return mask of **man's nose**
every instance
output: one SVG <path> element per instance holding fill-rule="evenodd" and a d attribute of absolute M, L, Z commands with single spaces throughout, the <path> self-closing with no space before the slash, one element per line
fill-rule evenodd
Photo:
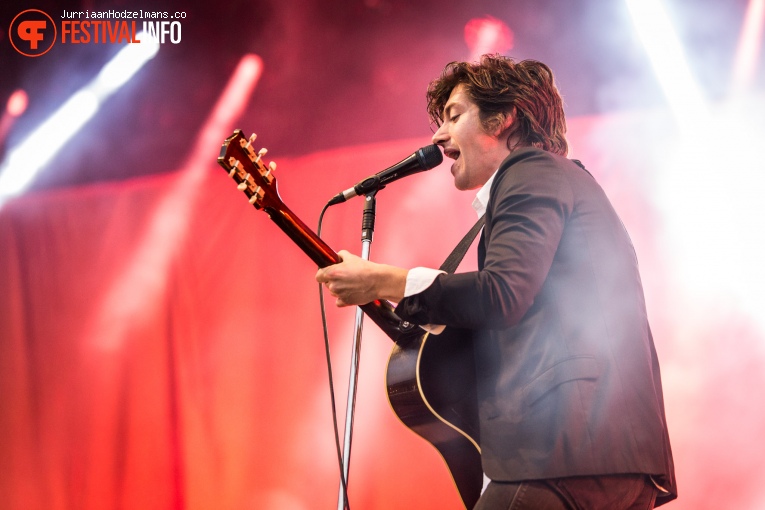
<path fill-rule="evenodd" d="M 437 144 L 441 144 L 448 140 L 448 134 L 444 123 L 439 128 L 434 134 L 432 138 L 432 143 Z"/>

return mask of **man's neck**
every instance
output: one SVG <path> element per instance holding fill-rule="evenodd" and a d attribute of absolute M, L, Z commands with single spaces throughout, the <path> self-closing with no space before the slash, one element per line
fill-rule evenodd
<path fill-rule="evenodd" d="M 485 214 L 489 199 L 491 186 L 498 171 L 495 171 L 478 191 L 472 203 L 472 206 L 479 218 Z"/>

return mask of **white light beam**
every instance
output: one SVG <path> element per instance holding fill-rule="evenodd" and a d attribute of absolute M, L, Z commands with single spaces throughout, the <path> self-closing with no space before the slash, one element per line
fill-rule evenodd
<path fill-rule="evenodd" d="M 660 0 L 625 0 L 640 40 L 645 48 L 653 68 L 680 128 L 687 135 L 692 136 L 700 130 L 708 129 L 710 125 L 710 113 L 700 88 L 693 77 L 680 42 L 674 30 L 671 22 Z"/>
<path fill-rule="evenodd" d="M 21 143 L 10 151 L 6 159 L 0 166 L 0 207 L 9 198 L 24 192 L 36 175 L 53 157 L 81 128 L 98 110 L 102 102 L 128 81 L 143 65 L 154 57 L 159 49 L 159 44 L 152 38 L 141 32 L 138 36 L 142 42 L 138 44 L 128 44 L 109 61 L 95 78 L 71 97 Z"/>

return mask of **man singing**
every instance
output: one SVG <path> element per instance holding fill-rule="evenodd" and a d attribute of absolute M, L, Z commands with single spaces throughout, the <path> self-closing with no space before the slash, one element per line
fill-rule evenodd
<path fill-rule="evenodd" d="M 659 366 L 648 322 L 636 256 L 628 235 L 601 187 L 578 161 L 569 160 L 562 101 L 550 69 L 540 62 L 485 55 L 479 63 L 453 62 L 430 86 L 427 94 L 430 117 L 440 126 L 432 138 L 454 162 L 450 169 L 458 190 L 478 190 L 473 207 L 486 220 L 479 243 L 478 271 L 450 275 L 427 267 L 408 269 L 373 263 L 341 250 L 342 262 L 319 270 L 316 277 L 337 299 L 338 306 L 364 304 L 380 298 L 397 302 L 396 315 L 436 333 L 444 326 L 470 329 L 476 369 L 482 467 L 489 482 L 474 509 L 482 510 L 561 509 L 649 509 L 676 498 L 674 469 L 665 416 Z"/>

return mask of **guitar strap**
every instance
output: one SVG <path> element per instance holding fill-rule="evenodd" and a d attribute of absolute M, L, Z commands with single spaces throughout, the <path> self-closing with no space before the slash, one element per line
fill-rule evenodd
<path fill-rule="evenodd" d="M 483 215 L 463 238 L 454 249 L 444 262 L 439 269 L 448 273 L 454 273 L 478 233 L 484 225 L 485 221 L 485 215 Z"/>

